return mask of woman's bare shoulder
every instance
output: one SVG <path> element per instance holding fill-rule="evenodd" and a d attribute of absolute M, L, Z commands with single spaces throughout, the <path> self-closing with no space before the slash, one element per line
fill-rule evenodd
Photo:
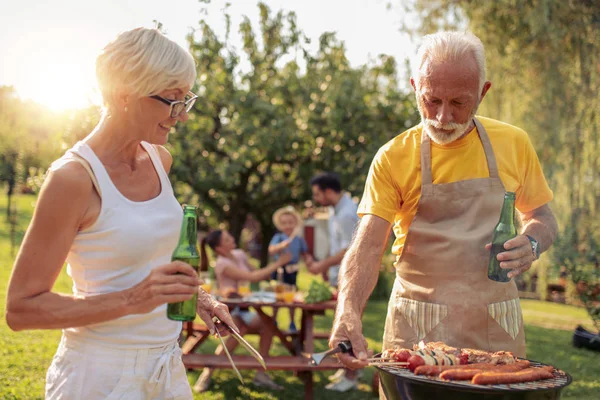
<path fill-rule="evenodd" d="M 160 145 L 153 145 L 158 152 L 162 162 L 164 168 L 167 173 L 169 172 L 173 161 L 172 156 L 170 153 L 164 146 Z"/>
<path fill-rule="evenodd" d="M 38 208 L 47 205 L 54 209 L 56 213 L 64 212 L 82 217 L 88 207 L 95 192 L 94 185 L 91 177 L 84 166 L 73 158 L 63 157 L 53 163 L 49 169 L 38 198 Z"/>
<path fill-rule="evenodd" d="M 53 188 L 56 189 L 72 191 L 84 193 L 89 192 L 93 189 L 93 185 L 91 177 L 85 167 L 78 161 L 71 157 L 66 156 L 55 161 L 49 169 L 45 182 L 47 189 Z"/>

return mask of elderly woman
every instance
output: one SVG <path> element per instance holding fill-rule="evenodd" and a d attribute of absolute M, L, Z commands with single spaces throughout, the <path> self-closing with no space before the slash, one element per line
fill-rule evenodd
<path fill-rule="evenodd" d="M 105 47 L 96 62 L 97 78 L 104 102 L 104 112 L 100 122 L 91 133 L 52 165 L 39 197 L 32 221 L 16 260 L 8 291 L 6 320 L 13 330 L 36 329 L 63 329 L 63 337 L 47 374 L 46 399 L 191 399 L 192 395 L 177 342 L 182 323 L 166 319 L 166 304 L 190 299 L 198 291 L 198 313 L 211 330 L 216 328 L 210 319 L 215 315 L 235 327 L 226 306 L 216 302 L 198 287 L 200 282 L 193 267 L 181 262 L 170 262 L 170 256 L 177 243 L 183 212 L 173 193 L 168 174 L 173 159 L 163 146 L 172 128 L 179 122 L 186 122 L 195 98 L 189 91 L 195 80 L 195 62 L 189 53 L 154 29 L 137 28 L 123 33 Z M 73 296 L 54 293 L 51 289 L 66 259 L 67 270 L 73 281 Z"/>

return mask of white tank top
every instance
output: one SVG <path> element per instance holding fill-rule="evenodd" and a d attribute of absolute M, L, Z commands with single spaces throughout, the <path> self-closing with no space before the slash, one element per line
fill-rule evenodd
<path fill-rule="evenodd" d="M 132 287 L 147 277 L 151 270 L 170 261 L 172 253 L 177 244 L 183 216 L 182 208 L 174 196 L 172 187 L 157 151 L 150 143 L 142 142 L 143 147 L 149 155 L 160 179 L 161 191 L 158 196 L 147 201 L 134 202 L 122 195 L 113 183 L 102 163 L 87 144 L 79 141 L 63 158 L 69 158 L 69 152 L 75 153 L 89 163 L 97 180 L 101 194 L 101 209 L 97 221 L 91 226 L 77 233 L 67 257 L 67 272 L 73 281 L 73 292 L 76 296 L 87 297 L 121 291 Z M 118 319 L 83 327 L 65 329 L 64 333 L 67 338 L 71 336 L 114 347 L 129 348 L 146 348 L 163 346 L 177 339 L 181 329 L 181 323 L 166 318 L 166 303 L 148 313 L 128 315 Z"/>

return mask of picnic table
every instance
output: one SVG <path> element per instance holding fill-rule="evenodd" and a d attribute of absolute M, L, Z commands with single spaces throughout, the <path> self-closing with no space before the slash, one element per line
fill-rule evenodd
<path fill-rule="evenodd" d="M 314 316 L 323 315 L 326 310 L 335 310 L 336 301 L 331 301 L 313 304 L 308 304 L 301 302 L 286 303 L 282 302 L 264 302 L 240 300 L 231 301 L 226 299 L 219 299 L 231 309 L 238 307 L 243 308 L 250 308 L 256 311 L 262 322 L 281 342 L 288 351 L 290 355 L 264 357 L 268 370 L 285 370 L 294 371 L 303 382 L 305 389 L 305 399 L 313 399 L 313 372 L 317 370 L 339 369 L 340 365 L 335 358 L 326 359 L 318 366 L 311 365 L 306 357 L 302 357 L 301 352 L 314 353 L 314 339 L 327 339 L 330 332 L 314 332 Z M 189 369 L 208 367 L 219 368 L 231 368 L 228 359 L 224 356 L 220 356 L 194 353 L 195 349 L 210 336 L 208 329 L 202 324 L 187 322 L 184 327 L 185 340 L 182 347 L 184 365 Z M 268 309 L 293 308 L 301 310 L 301 325 L 298 332 L 281 331 L 273 317 L 264 311 Z M 233 359 L 238 369 L 259 369 L 263 367 L 252 356 L 232 354 Z"/>

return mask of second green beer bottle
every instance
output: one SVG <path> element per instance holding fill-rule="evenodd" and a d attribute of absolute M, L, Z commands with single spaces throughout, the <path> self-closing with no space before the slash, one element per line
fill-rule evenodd
<path fill-rule="evenodd" d="M 184 208 L 184 214 L 179 241 L 172 255 L 172 261 L 178 260 L 186 263 L 194 267 L 197 272 L 200 258 L 197 246 L 197 218 L 196 207 L 186 205 Z M 168 304 L 167 309 L 167 317 L 172 320 L 181 321 L 194 321 L 196 314 L 197 292 L 192 299 L 181 302 Z"/>
<path fill-rule="evenodd" d="M 509 269 L 504 269 L 500 267 L 500 261 L 497 260 L 497 255 L 502 252 L 506 251 L 504 248 L 504 243 L 518 235 L 514 221 L 515 207 L 515 193 L 511 192 L 505 192 L 504 199 L 500 219 L 494 230 L 488 269 L 488 278 L 494 281 L 501 282 L 508 282 L 512 279 L 508 278 Z"/>

